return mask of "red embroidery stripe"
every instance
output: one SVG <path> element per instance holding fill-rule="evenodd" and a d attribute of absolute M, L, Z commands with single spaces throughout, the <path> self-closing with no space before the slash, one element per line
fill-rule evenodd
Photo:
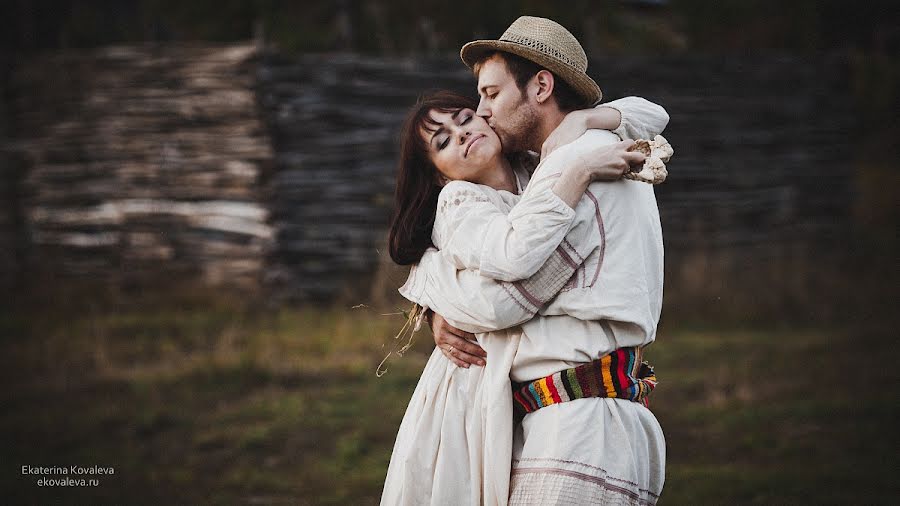
<path fill-rule="evenodd" d="M 587 287 L 593 287 L 597 280 L 602 266 L 605 252 L 605 228 L 600 211 L 600 207 L 596 197 L 589 189 L 585 194 L 587 196 L 591 199 L 595 207 L 595 215 L 597 220 L 598 228 L 601 236 L 600 245 L 599 259 L 593 279 Z"/>
<path fill-rule="evenodd" d="M 521 282 L 514 282 L 513 285 L 533 306 L 538 309 L 542 306 L 542 302 L 538 298 L 533 295 L 523 286 Z"/>
<path fill-rule="evenodd" d="M 578 269 L 578 265 L 565 250 L 561 244 L 556 250 L 560 255 L 560 256 L 568 265 L 574 269 Z"/>
<path fill-rule="evenodd" d="M 558 392 L 557 387 L 553 379 L 553 375 L 551 375 L 546 377 L 546 383 L 549 391 L 554 403 L 558 403 L 562 402 Z"/>
<path fill-rule="evenodd" d="M 621 348 L 615 352 L 618 359 L 618 363 L 614 373 L 617 377 L 619 384 L 619 392 L 627 397 L 628 389 L 631 385 L 631 382 L 626 375 L 625 370 L 629 364 L 628 353 L 625 349 Z"/>
<path fill-rule="evenodd" d="M 575 247 L 566 239 L 564 239 L 562 243 L 562 245 L 567 246 L 570 251 L 571 249 L 571 254 L 575 256 L 578 261 L 579 264 L 584 262 L 585 259 L 580 255 Z"/>
<path fill-rule="evenodd" d="M 508 285 L 513 284 L 508 282 L 501 282 L 500 284 L 501 286 L 515 303 L 528 314 L 535 314 L 539 308 L 525 306 L 518 298 L 514 292 L 510 289 Z"/>
<path fill-rule="evenodd" d="M 519 388 L 514 391 L 514 396 L 523 409 L 527 412 L 532 412 L 533 410 L 530 404 L 522 394 Z"/>

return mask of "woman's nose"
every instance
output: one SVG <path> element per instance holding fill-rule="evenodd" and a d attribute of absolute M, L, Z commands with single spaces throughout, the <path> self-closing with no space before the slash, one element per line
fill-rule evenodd
<path fill-rule="evenodd" d="M 470 136 L 471 132 L 467 130 L 460 130 L 459 132 L 459 136 L 458 136 L 460 145 L 461 144 L 465 144 Z"/>

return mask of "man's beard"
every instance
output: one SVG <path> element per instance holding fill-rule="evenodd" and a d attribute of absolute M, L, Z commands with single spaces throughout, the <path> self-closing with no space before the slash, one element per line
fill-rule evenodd
<path fill-rule="evenodd" d="M 532 149 L 537 143 L 537 138 L 539 134 L 539 119 L 535 110 L 529 106 L 523 95 L 523 98 L 516 109 L 516 113 L 507 128 L 501 129 L 495 127 L 495 130 L 500 138 L 502 145 L 503 153 L 508 155 L 525 152 Z"/>

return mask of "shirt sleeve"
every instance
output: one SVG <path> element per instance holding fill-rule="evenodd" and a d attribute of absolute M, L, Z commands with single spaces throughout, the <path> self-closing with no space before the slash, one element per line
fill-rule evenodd
<path fill-rule="evenodd" d="M 407 282 L 400 290 L 401 295 L 411 301 L 431 309 L 459 329 L 475 333 L 489 332 L 516 326 L 529 320 L 562 289 L 575 272 L 578 266 L 565 245 L 560 245 L 532 277 L 526 280 L 514 282 L 499 281 L 481 276 L 477 271 L 469 269 L 459 270 L 449 263 L 437 250 L 429 249 L 418 264 L 411 270 Z"/>
<path fill-rule="evenodd" d="M 652 139 L 663 132 L 669 121 L 669 115 L 663 107 L 640 97 L 631 96 L 598 105 L 597 107 L 610 107 L 620 112 L 621 118 L 620 126 L 612 131 L 621 138 L 630 140 L 643 139 Z"/>
<path fill-rule="evenodd" d="M 601 146 L 615 142 L 619 139 L 608 131 L 591 129 L 574 141 L 555 150 L 541 162 L 531 179 L 522 198 L 526 199 L 530 192 L 550 191 L 563 170 L 570 166 L 583 163 L 582 156 Z M 599 184 L 622 184 L 618 182 L 595 182 L 588 187 L 576 206 L 576 213 L 568 232 L 561 245 L 564 251 L 568 253 L 576 265 L 580 265 L 595 249 L 603 247 L 604 235 L 600 232 L 597 197 L 591 191 L 591 186 Z M 513 208 L 511 214 L 517 210 Z"/>
<path fill-rule="evenodd" d="M 489 199 L 480 185 L 462 181 L 452 181 L 440 193 L 432 239 L 442 254 L 454 268 L 478 270 L 482 276 L 505 281 L 514 281 L 528 278 L 542 266 L 561 242 L 572 225 L 576 212 L 553 192 L 552 184 L 545 184 L 526 193 L 508 215 L 502 211 Z"/>
<path fill-rule="evenodd" d="M 596 249 L 602 247 L 603 236 L 598 225 L 593 194 L 589 193 L 578 203 L 576 215 L 564 239 L 555 241 L 546 260 L 541 263 L 534 274 L 520 281 L 497 280 L 481 271 L 471 268 L 460 268 L 441 251 L 429 249 L 418 264 L 411 271 L 407 282 L 399 291 L 404 297 L 438 313 L 452 325 L 468 332 L 485 332 L 512 327 L 528 321 L 562 289 L 579 267 Z M 550 189 L 563 166 L 574 162 L 580 150 L 577 145 L 559 148 L 540 165 L 522 198 L 526 202 L 532 192 L 539 194 Z M 577 142 L 610 142 L 600 133 L 589 133 Z M 482 194 L 484 208 L 480 208 L 478 212 L 502 212 Z M 510 217 L 520 211 L 521 200 L 510 212 Z"/>

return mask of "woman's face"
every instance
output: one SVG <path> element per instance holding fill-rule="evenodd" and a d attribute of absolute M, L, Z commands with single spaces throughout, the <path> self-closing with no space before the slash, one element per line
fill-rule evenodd
<path fill-rule="evenodd" d="M 474 110 L 466 108 L 453 112 L 441 112 L 433 109 L 428 114 L 434 123 L 420 130 L 427 147 L 429 158 L 441 174 L 449 180 L 464 180 L 476 183 L 482 183 L 490 172 L 498 169 L 502 154 L 502 148 L 499 138 L 483 118 L 476 116 Z"/>

